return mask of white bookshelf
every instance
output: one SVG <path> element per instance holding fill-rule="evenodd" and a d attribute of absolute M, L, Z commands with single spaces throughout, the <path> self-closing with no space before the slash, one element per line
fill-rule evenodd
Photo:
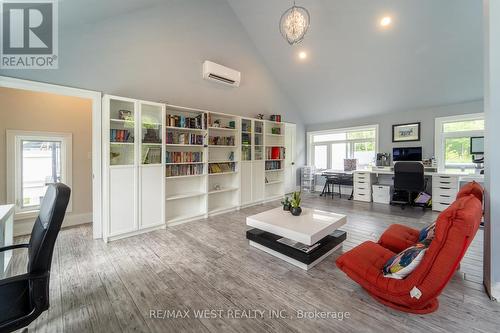
<path fill-rule="evenodd" d="M 240 170 L 240 142 L 239 138 L 240 126 L 239 117 L 221 113 L 210 112 L 207 114 L 208 132 L 208 171 L 209 175 L 207 188 L 208 198 L 207 206 L 209 215 L 220 213 L 239 207 L 239 203 L 240 180 L 239 174 Z"/>
<path fill-rule="evenodd" d="M 171 225 L 186 221 L 196 217 L 207 216 L 206 201 L 207 167 L 206 163 L 207 157 L 206 139 L 207 135 L 206 113 L 204 111 L 182 107 L 167 105 L 166 110 L 166 157 L 165 161 L 166 171 L 166 196 L 165 200 L 166 214 L 166 224 Z"/>
<path fill-rule="evenodd" d="M 283 196 L 284 190 L 284 178 L 285 140 L 284 136 L 285 128 L 285 124 L 283 123 L 271 121 L 264 121 L 264 147 L 265 169 L 265 177 L 264 181 L 265 185 L 265 199 L 269 200 Z"/>
<path fill-rule="evenodd" d="M 103 103 L 106 119 L 104 129 L 107 136 L 103 149 L 106 157 L 105 221 L 106 225 L 105 240 L 112 240 L 133 235 L 160 227 L 170 226 L 238 209 L 242 207 L 284 196 L 283 157 L 276 159 L 266 157 L 266 150 L 284 146 L 284 124 L 191 108 L 142 101 L 112 96 L 104 96 Z M 271 170 L 265 170 L 268 162 L 280 163 L 281 167 Z M 280 133 L 276 133 L 276 128 L 280 128 Z"/>
<path fill-rule="evenodd" d="M 165 139 L 163 126 L 165 113 L 164 105 L 157 103 L 109 95 L 105 95 L 102 102 L 104 119 L 103 126 L 103 132 L 105 137 L 103 149 L 104 159 L 104 169 L 103 178 L 104 182 L 103 203 L 103 239 L 107 241 L 137 234 L 145 231 L 164 227 L 165 211 L 163 200 L 165 194 L 164 169 L 163 161 L 164 151 L 163 143 Z"/>

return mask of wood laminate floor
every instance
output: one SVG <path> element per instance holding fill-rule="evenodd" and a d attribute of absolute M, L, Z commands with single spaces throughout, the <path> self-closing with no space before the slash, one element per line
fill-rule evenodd
<path fill-rule="evenodd" d="M 439 298 L 440 306 L 437 312 L 427 315 L 414 315 L 398 312 L 380 305 L 335 266 L 334 261 L 342 253 L 366 240 L 375 240 L 393 222 L 420 228 L 432 222 L 438 214 L 418 209 L 402 209 L 395 207 L 314 196 L 304 198 L 303 205 L 337 212 L 348 215 L 348 223 L 343 229 L 349 233 L 343 247 L 310 271 L 304 271 L 248 245 L 245 236 L 245 217 L 275 207 L 279 202 L 246 208 L 239 211 L 181 225 L 106 244 L 92 239 L 91 225 L 86 225 L 62 230 L 56 245 L 53 259 L 50 291 L 52 307 L 28 328 L 33 332 L 381 332 L 498 332 L 500 325 L 500 305 L 489 300 L 482 287 L 482 263 L 483 233 L 481 229 L 462 262 L 461 267 Z M 26 267 L 25 253 L 16 249 L 13 268 L 19 273 Z M 301 319 L 296 317 L 303 311 L 310 315 L 324 311 L 330 312 L 330 319 Z M 195 310 L 217 310 L 211 313 L 215 318 L 195 318 Z M 176 319 L 152 319 L 152 313 L 158 317 L 176 315 Z M 343 320 L 339 320 L 339 312 L 349 313 Z M 253 318 L 236 319 L 245 315 Z"/>

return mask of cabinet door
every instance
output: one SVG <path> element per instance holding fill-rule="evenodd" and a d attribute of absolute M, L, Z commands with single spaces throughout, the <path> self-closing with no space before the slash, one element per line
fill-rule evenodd
<path fill-rule="evenodd" d="M 163 216 L 163 212 L 165 204 L 163 193 L 164 186 L 162 180 L 164 177 L 162 165 L 153 165 L 149 166 L 140 166 L 140 228 L 146 228 L 160 225 L 165 223 Z"/>
<path fill-rule="evenodd" d="M 164 224 L 165 195 L 163 158 L 164 154 L 164 106 L 160 104 L 141 101 L 139 103 L 140 127 L 140 145 L 139 192 L 139 228 L 141 229 Z"/>
<path fill-rule="evenodd" d="M 264 165 L 264 161 L 253 161 L 252 164 L 253 171 L 252 169 L 252 201 L 255 202 L 260 201 L 264 199 L 265 177 Z"/>
<path fill-rule="evenodd" d="M 252 194 L 252 184 L 253 180 L 252 173 L 252 161 L 241 161 L 241 187 L 240 191 L 241 195 L 241 205 L 245 205 L 250 203 L 253 201 Z"/>
<path fill-rule="evenodd" d="M 110 237 L 134 231 L 137 229 L 136 218 L 136 206 L 135 202 L 136 192 L 136 167 L 132 166 L 123 166 L 121 167 L 112 167 L 109 171 L 109 205 Z"/>

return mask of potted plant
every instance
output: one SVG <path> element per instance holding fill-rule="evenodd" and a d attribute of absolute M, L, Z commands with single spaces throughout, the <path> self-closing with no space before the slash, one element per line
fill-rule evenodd
<path fill-rule="evenodd" d="M 290 202 L 291 206 L 290 210 L 291 214 L 295 216 L 299 216 L 301 214 L 302 210 L 300 206 L 301 200 L 301 192 L 293 192 L 291 201 Z"/>
<path fill-rule="evenodd" d="M 286 211 L 290 211 L 291 206 L 290 201 L 290 199 L 286 196 L 281 202 L 281 203 L 283 206 L 283 210 Z"/>

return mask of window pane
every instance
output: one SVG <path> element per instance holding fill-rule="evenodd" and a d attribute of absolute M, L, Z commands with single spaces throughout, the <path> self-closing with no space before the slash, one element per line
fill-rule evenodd
<path fill-rule="evenodd" d="M 360 130 L 362 131 L 357 131 L 347 132 L 347 139 L 351 140 L 358 139 L 371 139 L 371 138 L 375 139 L 375 130 Z"/>
<path fill-rule="evenodd" d="M 357 159 L 358 161 L 358 166 L 367 166 L 375 160 L 375 143 L 372 141 L 369 141 L 365 142 L 359 142 L 354 144 L 354 154 L 353 158 Z"/>
<path fill-rule="evenodd" d="M 473 166 L 472 159 L 470 152 L 470 137 L 462 137 L 458 138 L 445 138 L 445 166 L 450 167 Z"/>
<path fill-rule="evenodd" d="M 443 131 L 446 133 L 450 132 L 471 131 L 480 130 L 484 130 L 484 119 L 479 119 L 475 120 L 470 120 L 454 122 L 444 123 L 443 126 Z"/>
<path fill-rule="evenodd" d="M 345 143 L 340 143 L 336 144 L 332 144 L 331 146 L 332 150 L 331 161 L 332 169 L 337 170 L 344 170 L 344 160 L 347 156 L 347 144 Z"/>
<path fill-rule="evenodd" d="M 337 133 L 332 133 L 328 134 L 314 135 L 313 138 L 313 142 L 320 142 L 335 141 L 339 141 L 346 140 L 346 133 L 344 132 L 341 132 Z"/>
<path fill-rule="evenodd" d="M 56 141 L 21 140 L 22 149 L 21 153 L 22 159 L 22 177 L 21 181 L 22 201 L 20 204 L 21 208 L 35 208 L 40 205 L 40 200 L 45 194 L 47 184 L 61 181 L 61 141 Z"/>
<path fill-rule="evenodd" d="M 327 147 L 326 145 L 322 145 L 320 146 L 314 146 L 314 166 L 318 169 L 327 169 Z"/>

